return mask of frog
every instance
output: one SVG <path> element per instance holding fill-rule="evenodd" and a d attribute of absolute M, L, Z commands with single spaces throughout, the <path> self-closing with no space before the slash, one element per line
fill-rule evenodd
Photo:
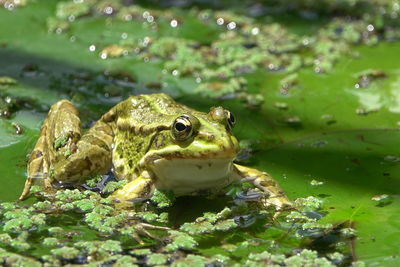
<path fill-rule="evenodd" d="M 175 196 L 193 195 L 199 192 L 217 192 L 235 182 L 245 181 L 253 185 L 255 189 L 262 191 L 267 197 L 265 203 L 280 209 L 292 205 L 278 183 L 266 172 L 235 163 L 235 158 L 239 150 L 239 142 L 232 132 L 236 122 L 235 116 L 228 110 L 220 106 L 212 107 L 209 112 L 201 112 L 179 103 L 165 93 L 156 93 L 131 96 L 113 107 L 103 115 L 85 132 L 81 130 L 79 112 L 70 101 L 64 99 L 51 106 L 48 114 L 40 130 L 39 137 L 29 159 L 27 166 L 27 179 L 20 200 L 27 198 L 33 185 L 38 185 L 45 190 L 57 190 L 66 184 L 78 187 L 85 183 L 92 176 L 112 172 L 117 180 L 126 180 L 126 185 L 111 194 L 111 198 L 117 203 L 131 203 L 137 200 L 150 198 L 156 190 L 172 191 Z"/>

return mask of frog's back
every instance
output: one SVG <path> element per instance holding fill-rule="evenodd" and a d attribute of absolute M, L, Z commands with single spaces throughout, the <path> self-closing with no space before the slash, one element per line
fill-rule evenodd
<path fill-rule="evenodd" d="M 162 125 L 169 126 L 175 117 L 180 114 L 187 112 L 197 112 L 187 107 L 176 102 L 169 96 L 160 92 L 159 94 L 142 95 L 132 96 L 120 103 L 117 107 L 118 121 L 122 122 L 129 123 L 131 128 L 134 124 L 136 127 L 144 125 L 148 128 L 153 126 L 156 127 Z"/>

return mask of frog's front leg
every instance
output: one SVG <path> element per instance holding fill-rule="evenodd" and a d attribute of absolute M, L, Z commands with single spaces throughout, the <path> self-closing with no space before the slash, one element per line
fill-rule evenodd
<path fill-rule="evenodd" d="M 150 175 L 147 171 L 143 171 L 140 175 L 129 182 L 121 188 L 114 192 L 110 197 L 123 204 L 128 204 L 126 203 L 132 204 L 133 199 L 141 199 L 150 197 L 154 191 L 154 182 Z"/>
<path fill-rule="evenodd" d="M 267 205 L 271 205 L 275 206 L 279 210 L 292 206 L 291 202 L 288 200 L 283 191 L 278 184 L 268 173 L 260 171 L 259 170 L 235 164 L 234 163 L 235 167 L 235 173 L 241 177 L 241 181 L 246 181 L 252 183 L 256 187 L 266 193 L 268 197 L 265 200 Z"/>
<path fill-rule="evenodd" d="M 67 100 L 61 100 L 52 106 L 44 123 L 41 129 L 39 138 L 31 155 L 28 166 L 27 178 L 24 189 L 19 199 L 22 200 L 28 196 L 32 185 L 38 185 L 43 187 L 49 189 L 56 183 L 75 183 L 82 182 L 82 178 L 87 178 L 92 175 L 106 173 L 111 167 L 111 148 L 113 137 L 112 129 L 109 124 L 104 120 L 105 116 L 101 119 L 85 134 L 81 138 L 80 121 L 76 108 Z"/>
<path fill-rule="evenodd" d="M 111 196 L 115 200 L 122 203 L 126 203 L 128 202 L 132 203 L 132 200 L 137 199 L 141 199 L 149 197 L 153 193 L 154 189 L 154 182 L 150 175 L 147 171 L 143 171 L 140 175 L 129 182 L 124 186 L 120 189 L 114 192 Z"/>

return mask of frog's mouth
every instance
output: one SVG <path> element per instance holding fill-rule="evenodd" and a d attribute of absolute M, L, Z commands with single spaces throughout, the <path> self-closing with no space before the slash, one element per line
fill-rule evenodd
<path fill-rule="evenodd" d="M 221 188 L 229 184 L 232 173 L 234 167 L 232 158 L 204 159 L 193 158 L 185 159 L 180 158 L 170 159 L 163 158 L 155 160 L 151 165 L 152 170 L 156 177 L 156 188 L 164 190 L 172 190 L 178 195 L 186 195 L 196 191 Z"/>

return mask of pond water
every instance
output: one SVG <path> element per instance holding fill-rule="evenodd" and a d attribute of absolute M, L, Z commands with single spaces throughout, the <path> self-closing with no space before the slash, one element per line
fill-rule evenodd
<path fill-rule="evenodd" d="M 342 252 L 352 260 L 360 260 L 375 266 L 399 264 L 400 201 L 399 197 L 400 175 L 399 133 L 400 119 L 400 65 L 398 59 L 400 43 L 383 41 L 371 46 L 364 44 L 350 47 L 349 52 L 338 53 L 331 70 L 320 73 L 307 56 L 314 60 L 312 51 L 294 51 L 304 58 L 303 65 L 292 72 L 272 68 L 268 70 L 253 62 L 256 67 L 239 75 L 246 80 L 246 92 L 215 96 L 215 91 L 194 94 L 201 82 L 220 82 L 220 76 L 205 73 L 200 77 L 181 74 L 188 68 L 199 68 L 191 61 L 184 59 L 176 63 L 165 57 L 141 53 L 111 58 L 111 51 L 103 60 L 104 49 L 116 43 L 122 48 L 130 37 L 146 42 L 146 37 L 155 40 L 162 37 L 169 37 L 195 40 L 203 46 L 214 44 L 226 30 L 218 27 L 218 23 L 208 24 L 197 17 L 199 10 L 172 9 L 164 14 L 157 25 L 134 20 L 129 22 L 109 17 L 86 15 L 68 24 L 68 31 L 58 34 L 49 32 L 49 21 L 60 9 L 56 1 L 49 3 L 31 1 L 28 5 L 14 10 L 0 9 L 0 33 L 0 75 L 15 79 L 15 84 L 0 83 L 0 97 L 11 113 L 10 118 L 0 118 L 0 202 L 16 201 L 25 181 L 27 160 L 49 106 L 63 98 L 71 99 L 81 112 L 83 125 L 88 125 L 115 104 L 130 95 L 163 91 L 170 94 L 180 102 L 206 112 L 211 106 L 222 105 L 230 109 L 236 116 L 237 122 L 234 133 L 248 149 L 242 153 L 242 163 L 270 173 L 282 186 L 290 199 L 303 198 L 311 195 L 322 199 L 324 216 L 320 222 L 340 227 L 353 227 L 357 236 L 333 248 L 334 241 L 319 247 L 291 236 L 282 241 L 274 252 L 288 253 L 296 249 L 305 247 L 317 249 L 324 255 L 324 250 Z M 217 253 L 229 255 L 235 262 L 243 262 L 250 251 L 261 252 L 272 244 L 258 244 L 258 240 L 271 240 L 277 237 L 283 238 L 286 227 L 277 227 L 272 230 L 257 230 L 257 222 L 256 228 L 245 233 L 238 231 L 211 235 L 204 239 L 195 250 L 199 255 L 211 256 Z M 219 212 L 227 205 L 224 200 L 207 202 L 202 198 L 178 200 L 167 210 L 170 214 L 170 225 L 177 227 L 183 223 L 192 221 L 206 211 Z M 272 16 L 259 23 L 277 22 L 283 24 L 289 35 L 310 37 L 328 22 L 328 18 L 322 17 L 316 21 L 297 17 L 276 19 Z M 83 236 L 72 240 L 105 240 L 105 238 L 82 224 L 78 215 L 67 213 L 52 219 L 51 226 L 61 225 L 65 231 L 81 231 Z M 276 52 L 277 58 L 271 63 L 287 67 L 294 62 L 292 53 L 286 51 Z M 25 250 L 24 255 L 42 256 L 48 252 L 48 248 Z M 122 241 L 125 248 L 142 248 L 131 242 Z M 279 56 L 286 53 L 290 54 L 289 65 Z M 247 244 L 252 249 L 242 247 L 247 238 L 256 244 Z M 221 59 L 222 63 L 212 62 L 213 66 L 228 64 L 227 59 Z M 42 243 L 42 238 L 31 237 L 30 242 Z M 259 97 L 264 100 L 254 103 L 249 95 Z M 185 208 L 188 202 L 194 208 L 189 212 Z M 22 127 L 22 134 L 16 134 L 16 127 Z M 24 203 L 33 203 L 35 199 L 31 198 Z M 217 84 L 231 88 L 232 84 Z M 233 17 L 239 22 L 243 17 Z M 153 245 L 149 240 L 145 247 Z M 290 51 L 289 43 L 283 42 Z M 372 75 L 371 69 L 379 72 Z"/>

